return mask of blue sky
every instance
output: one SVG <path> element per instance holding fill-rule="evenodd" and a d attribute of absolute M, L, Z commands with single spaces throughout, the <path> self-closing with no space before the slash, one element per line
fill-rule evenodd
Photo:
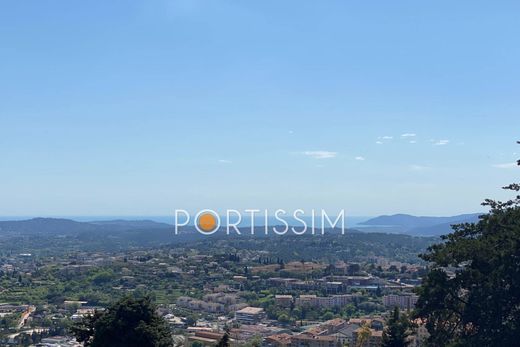
<path fill-rule="evenodd" d="M 482 210 L 479 204 L 486 197 L 506 198 L 498 188 L 519 178 L 519 170 L 512 166 L 520 151 L 514 140 L 520 139 L 520 47 L 519 2 L 515 1 L 373 1 L 183 1 L 18 1 L 2 2 L 0 9 L 0 215 L 52 216 L 57 215 L 168 215 L 175 209 L 316 208 L 345 209 L 348 216 L 402 213 L 445 215 Z"/>

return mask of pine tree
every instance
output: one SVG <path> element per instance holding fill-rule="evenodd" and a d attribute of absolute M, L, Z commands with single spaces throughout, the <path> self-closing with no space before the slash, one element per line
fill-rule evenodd
<path fill-rule="evenodd" d="M 229 341 L 230 339 L 229 333 L 229 329 L 226 328 L 223 337 L 221 338 L 216 346 L 217 347 L 229 347 L 230 345 Z"/>
<path fill-rule="evenodd" d="M 387 322 L 387 326 L 383 332 L 382 341 L 382 347 L 407 347 L 410 343 L 409 337 L 411 333 L 411 324 L 408 318 L 405 314 L 400 314 L 399 308 L 395 307 L 391 316 Z"/>
<path fill-rule="evenodd" d="M 72 331 L 78 341 L 83 342 L 85 346 L 94 347 L 171 347 L 173 342 L 169 328 L 167 324 L 156 312 L 156 307 L 151 302 L 149 297 L 140 298 L 126 297 L 111 305 L 105 312 L 97 313 L 93 316 L 88 316 L 81 322 L 72 327 Z"/>
<path fill-rule="evenodd" d="M 513 192 L 515 196 L 510 200 L 504 202 L 486 199 L 483 205 L 491 207 L 489 213 L 482 215 L 477 223 L 466 223 L 454 226 L 454 231 L 442 237 L 443 242 L 432 246 L 421 257 L 432 265 L 419 290 L 419 299 L 416 305 L 416 317 L 424 321 L 429 333 L 428 344 L 434 346 L 518 346 L 520 337 L 520 184 L 512 184 L 503 188 Z M 450 267 L 456 269 L 453 276 L 445 270 Z"/>

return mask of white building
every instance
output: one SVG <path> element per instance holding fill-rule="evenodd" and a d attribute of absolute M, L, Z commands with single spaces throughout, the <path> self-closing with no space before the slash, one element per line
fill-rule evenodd
<path fill-rule="evenodd" d="M 403 310 L 409 310 L 414 308 L 418 300 L 418 296 L 414 294 L 402 295 L 398 295 L 393 294 L 389 295 L 385 295 L 383 298 L 383 304 L 387 307 L 398 307 Z"/>
<path fill-rule="evenodd" d="M 324 297 L 318 297 L 315 295 L 302 295 L 294 301 L 297 306 L 306 306 L 330 308 L 333 307 L 342 307 L 353 301 L 353 296 L 350 294 L 341 294 L 339 295 L 335 295 Z"/>
<path fill-rule="evenodd" d="M 259 322 L 265 317 L 265 313 L 263 309 L 264 308 L 254 307 L 246 307 L 242 309 L 235 312 L 235 320 L 241 323 L 246 324 L 254 324 Z"/>

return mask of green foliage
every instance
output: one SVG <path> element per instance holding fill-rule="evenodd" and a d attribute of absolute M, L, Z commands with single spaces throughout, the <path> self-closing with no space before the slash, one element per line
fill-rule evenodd
<path fill-rule="evenodd" d="M 76 338 L 77 341 L 84 343 L 85 346 L 91 346 L 92 338 L 95 332 L 94 330 L 95 324 L 101 317 L 102 314 L 100 312 L 96 311 L 94 315 L 89 315 L 85 317 L 80 321 L 74 324 L 70 329 L 72 333 Z"/>
<path fill-rule="evenodd" d="M 151 302 L 149 298 L 141 298 L 125 297 L 112 305 L 104 312 L 86 318 L 71 329 L 78 341 L 83 342 L 85 346 L 96 347 L 167 347 L 174 345 L 173 343 L 170 331 L 165 321 L 157 315 L 155 306 Z"/>
<path fill-rule="evenodd" d="M 395 307 L 393 312 L 391 316 L 387 321 L 387 326 L 383 332 L 382 341 L 382 347 L 405 347 L 410 344 L 409 337 L 411 333 L 411 324 L 409 318 L 404 314 L 400 314 L 398 307 Z"/>
<path fill-rule="evenodd" d="M 228 347 L 230 346 L 230 342 L 229 329 L 226 329 L 225 333 L 218 343 L 217 343 L 216 347 Z"/>
<path fill-rule="evenodd" d="M 285 324 L 289 322 L 290 320 L 289 316 L 285 313 L 280 313 L 282 314 L 279 314 L 277 319 L 279 323 Z"/>
<path fill-rule="evenodd" d="M 255 335 L 246 343 L 244 347 L 258 347 L 262 346 L 262 337 L 258 335 Z"/>
<path fill-rule="evenodd" d="M 482 217 L 478 223 L 458 225 L 454 228 L 454 232 L 444 237 L 444 243 L 432 246 L 423 258 L 433 264 L 419 292 L 420 296 L 417 306 L 417 317 L 424 319 L 431 336 L 427 342 L 432 346 L 517 346 L 520 340 L 520 197 L 516 196 L 514 200 L 503 202 L 488 200 L 483 204 L 490 206 L 490 212 Z M 512 185 L 505 188 L 518 192 L 520 185 Z"/>
<path fill-rule="evenodd" d="M 360 330 L 358 334 L 358 338 L 357 340 L 356 347 L 361 347 L 365 346 L 365 345 L 370 338 L 371 334 L 371 331 L 369 325 L 365 324 L 360 327 Z"/>
<path fill-rule="evenodd" d="M 323 320 L 330 320 L 334 318 L 334 313 L 329 311 L 328 311 L 324 313 L 322 317 Z"/>
<path fill-rule="evenodd" d="M 101 285 L 110 282 L 114 277 L 114 275 L 112 271 L 105 270 L 97 272 L 93 275 L 91 279 L 93 283 L 97 285 Z"/>

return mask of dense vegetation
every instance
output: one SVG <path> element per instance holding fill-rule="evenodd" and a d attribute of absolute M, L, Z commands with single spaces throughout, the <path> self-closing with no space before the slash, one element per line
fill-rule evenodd
<path fill-rule="evenodd" d="M 0 291 L 0 302 L 47 304 L 59 304 L 66 300 L 86 300 L 91 305 L 106 305 L 121 296 L 122 288 L 128 288 L 129 280 L 136 290 L 146 289 L 154 293 L 159 303 L 173 302 L 185 290 L 196 292 L 202 288 L 207 281 L 219 281 L 204 268 L 196 269 L 197 273 L 189 278 L 184 277 L 179 281 L 173 281 L 175 274 L 168 271 L 167 266 L 176 266 L 184 254 L 205 254 L 212 261 L 222 264 L 231 272 L 247 275 L 251 266 L 266 265 L 254 273 L 266 278 L 270 276 L 291 276 L 303 279 L 320 277 L 327 273 L 326 268 L 310 271 L 293 273 L 285 264 L 291 261 L 312 261 L 326 264 L 339 260 L 364 263 L 371 262 L 379 256 L 390 260 L 414 263 L 422 262 L 416 255 L 439 239 L 390 234 L 369 233 L 350 233 L 342 236 L 332 235 L 299 237 L 295 236 L 265 238 L 241 237 L 215 239 L 211 242 L 197 241 L 180 244 L 167 244 L 157 247 L 137 247 L 121 244 L 113 245 L 114 240 L 107 241 L 103 248 L 95 250 L 97 244 L 103 242 L 102 238 L 91 241 L 78 240 L 76 236 L 65 236 L 55 235 L 26 237 L 22 235 L 14 236 L 0 235 L 0 260 L 4 263 L 16 263 L 27 271 L 0 269 L 0 286 L 10 290 Z M 373 264 L 365 270 L 378 276 L 390 278 L 402 269 L 386 272 Z M 76 266 L 85 259 L 93 259 L 90 266 Z M 228 259 L 227 254 L 238 254 L 239 261 Z M 31 257 L 22 257 L 20 253 L 31 253 Z M 250 291 L 258 289 L 252 284 Z M 100 262 L 95 261 L 99 256 Z"/>
<path fill-rule="evenodd" d="M 387 325 L 383 333 L 382 340 L 383 344 L 382 347 L 405 347 L 411 344 L 410 343 L 409 336 L 411 335 L 411 331 L 412 325 L 408 318 L 406 314 L 400 312 L 399 308 L 395 307 L 390 318 L 386 321 Z"/>
<path fill-rule="evenodd" d="M 420 290 L 420 295 L 416 315 L 425 321 L 431 335 L 428 341 L 429 346 L 518 346 L 520 339 L 520 195 L 513 199 L 505 202 L 486 200 L 484 204 L 490 207 L 490 212 L 482 217 L 477 224 L 464 224 L 456 226 L 453 233 L 443 237 L 444 242 L 431 247 L 423 258 L 433 265 Z M 514 184 L 504 188 L 519 193 L 520 185 Z"/>
<path fill-rule="evenodd" d="M 140 298 L 126 297 L 111 305 L 105 312 L 97 312 L 92 316 L 88 316 L 79 323 L 72 327 L 73 332 L 79 342 L 83 342 L 85 346 L 94 347 L 171 347 L 173 343 L 169 327 L 163 319 L 157 315 L 156 308 L 151 302 L 149 297 Z"/>

